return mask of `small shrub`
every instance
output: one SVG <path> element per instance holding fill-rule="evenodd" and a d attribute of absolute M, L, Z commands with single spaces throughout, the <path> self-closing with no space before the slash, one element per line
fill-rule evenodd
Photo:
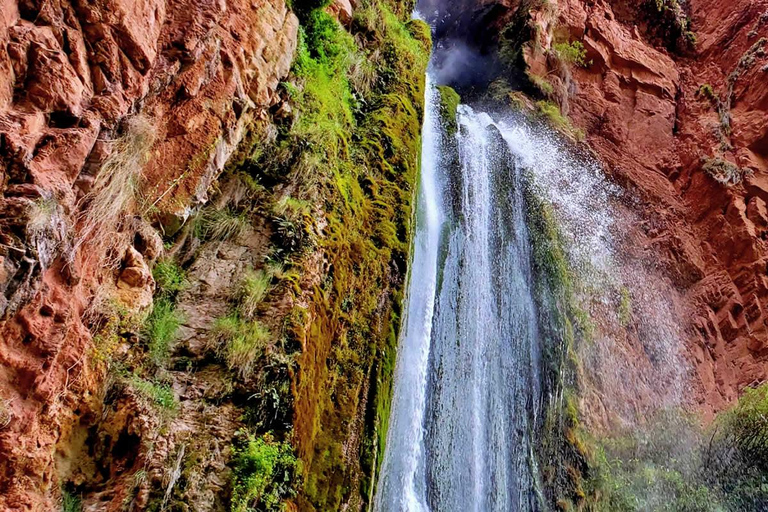
<path fill-rule="evenodd" d="M 229 369 L 237 372 L 241 378 L 246 378 L 253 370 L 256 364 L 273 338 L 269 329 L 258 321 L 250 321 L 243 318 L 237 313 L 233 313 L 216 321 L 212 334 L 212 349 L 224 359 Z"/>
<path fill-rule="evenodd" d="M 153 270 L 153 276 L 159 289 L 164 293 L 170 295 L 174 295 L 182 291 L 187 287 L 188 283 L 186 279 L 186 274 L 182 268 L 172 261 L 168 260 L 161 260 L 155 266 Z"/>
<path fill-rule="evenodd" d="M 146 320 L 143 334 L 148 346 L 149 357 L 154 364 L 158 366 L 163 366 L 167 360 L 169 355 L 170 349 L 182 320 L 171 300 L 165 297 L 160 297 L 155 302 L 151 313 Z"/>
<path fill-rule="evenodd" d="M 732 186 L 737 185 L 743 181 L 745 177 L 752 176 L 752 171 L 748 169 L 740 168 L 736 165 L 728 161 L 721 158 L 708 158 L 704 160 L 703 169 L 709 176 L 719 183 L 725 186 Z"/>
<path fill-rule="evenodd" d="M 262 270 L 256 271 L 250 270 L 245 273 L 237 288 L 236 297 L 239 312 L 246 318 L 254 318 L 259 306 L 268 293 L 271 287 L 272 275 Z"/>
<path fill-rule="evenodd" d="M 563 62 L 582 67 L 588 67 L 589 63 L 586 60 L 586 51 L 582 42 L 580 41 L 556 43 L 553 47 L 555 55 Z"/>
<path fill-rule="evenodd" d="M 699 88 L 696 93 L 697 96 L 703 97 L 710 100 L 714 100 L 717 98 L 713 88 L 710 84 L 702 84 Z"/>
<path fill-rule="evenodd" d="M 261 438 L 248 433 L 244 446 L 235 450 L 233 461 L 233 488 L 231 508 L 233 512 L 248 512 L 256 510 L 274 512 L 284 510 L 284 501 L 296 495 L 296 478 L 299 471 L 299 464 L 291 446 L 286 442 L 279 443 L 274 440 L 271 434 L 267 433 Z"/>

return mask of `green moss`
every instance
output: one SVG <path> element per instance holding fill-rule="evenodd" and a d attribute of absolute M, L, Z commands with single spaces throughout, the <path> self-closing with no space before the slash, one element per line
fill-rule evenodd
<path fill-rule="evenodd" d="M 312 295 L 310 325 L 297 326 L 296 338 L 304 340 L 295 391 L 295 439 L 304 468 L 305 486 L 296 501 L 301 509 L 335 510 L 354 492 L 366 501 L 368 492 L 350 488 L 348 483 L 371 473 L 383 446 L 381 430 L 387 417 L 394 347 L 393 307 L 403 286 L 410 235 L 412 194 L 418 171 L 421 119 L 423 115 L 424 79 L 429 53 L 429 29 L 423 22 L 410 20 L 385 4 L 364 2 L 357 9 L 353 23 L 354 37 L 324 19 L 322 14 L 309 16 L 303 27 L 305 36 L 293 71 L 302 87 L 295 100 L 300 119 L 278 145 L 304 148 L 273 173 L 298 182 L 306 191 L 303 199 L 315 200 L 321 195 L 328 226 L 314 244 L 327 256 L 329 273 Z M 365 417 L 361 454 L 351 460 L 343 458 L 343 448 L 353 418 Z M 361 58 L 374 62 L 373 75 L 364 80 L 371 86 L 359 87 L 355 64 Z M 376 379 L 363 409 L 361 392 L 368 378 Z"/>
<path fill-rule="evenodd" d="M 441 124 L 448 136 L 453 136 L 458 131 L 457 110 L 461 100 L 460 96 L 455 90 L 448 86 L 439 86 L 438 89 L 440 96 L 440 111 L 442 122 Z"/>

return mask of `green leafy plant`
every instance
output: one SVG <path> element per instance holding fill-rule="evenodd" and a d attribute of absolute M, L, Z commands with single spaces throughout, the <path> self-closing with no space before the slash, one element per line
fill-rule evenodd
<path fill-rule="evenodd" d="M 267 512 L 275 512 L 283 510 L 283 502 L 296 495 L 297 477 L 299 470 L 299 463 L 289 443 L 276 441 L 270 433 L 259 437 L 241 431 L 239 434 L 246 437 L 241 447 L 235 449 L 233 460 L 233 488 L 231 508 L 233 512 L 248 512 L 257 510 Z"/>
<path fill-rule="evenodd" d="M 574 41 L 570 42 L 563 42 L 554 44 L 553 49 L 556 56 L 563 62 L 581 67 L 587 67 L 590 65 L 586 60 L 586 49 L 581 41 Z"/>

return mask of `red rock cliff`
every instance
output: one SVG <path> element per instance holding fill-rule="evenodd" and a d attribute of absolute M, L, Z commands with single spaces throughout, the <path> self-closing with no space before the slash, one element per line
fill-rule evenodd
<path fill-rule="evenodd" d="M 670 272 L 692 311 L 694 328 L 688 345 L 700 387 L 699 403 L 707 411 L 717 410 L 732 402 L 744 386 L 768 379 L 768 254 L 766 246 L 768 183 L 768 57 L 764 49 L 768 32 L 768 1 L 744 1 L 692 0 L 686 4 L 696 38 L 695 48 L 679 54 L 667 51 L 653 33 L 654 21 L 643 18 L 631 2 L 580 2 L 572 0 L 561 3 L 557 24 L 574 40 L 583 40 L 590 66 L 573 72 L 575 91 L 570 98 L 570 116 L 588 132 L 588 140 L 618 177 L 637 188 L 644 201 L 646 221 L 642 227 L 649 251 L 657 247 L 663 256 L 662 265 Z"/>
<path fill-rule="evenodd" d="M 298 21 L 282 0 L 189 1 L 185 0 L 98 0 L 92 3 L 78 0 L 1 0 L 0 7 L 0 350 L 0 510 L 53 510 L 59 486 L 54 464 L 62 456 L 59 442 L 69 437 L 73 424 L 98 412 L 103 371 L 96 362 L 87 322 L 88 307 L 105 298 L 95 293 L 108 282 L 112 295 L 136 307 L 147 306 L 155 285 L 148 267 L 163 247 L 135 214 L 148 212 L 171 230 L 175 219 L 184 219 L 188 208 L 205 201 L 208 189 L 240 141 L 246 128 L 264 118 L 280 100 L 274 90 L 290 69 L 297 38 Z M 99 216 L 90 219 L 82 213 L 94 187 L 114 190 Z M 117 144 L 133 144 L 134 160 L 120 167 L 108 156 Z M 123 184 L 99 171 L 129 167 L 133 173 Z M 127 196 L 122 192 L 134 185 L 140 193 Z"/>

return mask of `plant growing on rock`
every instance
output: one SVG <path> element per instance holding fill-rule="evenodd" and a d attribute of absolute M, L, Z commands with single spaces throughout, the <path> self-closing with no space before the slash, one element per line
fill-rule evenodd
<path fill-rule="evenodd" d="M 275 340 L 269 329 L 260 322 L 243 318 L 237 313 L 232 313 L 216 321 L 209 342 L 209 347 L 226 362 L 228 368 L 237 372 L 240 378 L 246 378 L 250 375 L 269 344 Z"/>
<path fill-rule="evenodd" d="M 246 318 L 254 318 L 258 308 L 268 293 L 271 288 L 272 274 L 261 270 L 256 271 L 252 270 L 246 271 L 237 288 L 235 298 L 238 305 L 239 312 Z"/>
<path fill-rule="evenodd" d="M 581 41 L 573 41 L 571 42 L 563 42 L 554 44 L 553 51 L 557 58 L 566 64 L 575 65 L 581 67 L 587 67 L 590 65 L 586 60 L 586 49 Z"/>
<path fill-rule="evenodd" d="M 718 157 L 716 158 L 708 158 L 704 159 L 702 169 L 711 177 L 720 184 L 727 186 L 732 186 L 740 184 L 745 178 L 754 175 L 750 169 L 741 168 L 730 162 Z"/>
<path fill-rule="evenodd" d="M 171 299 L 164 297 L 160 297 L 155 300 L 153 308 L 145 323 L 142 334 L 147 343 L 150 360 L 157 366 L 163 366 L 168 358 L 170 350 L 182 320 Z"/>
<path fill-rule="evenodd" d="M 250 221 L 246 214 L 236 212 L 229 208 L 218 209 L 213 208 L 205 210 L 202 214 L 197 227 L 199 236 L 205 240 L 223 241 L 237 238 L 243 234 L 250 226 Z"/>
<path fill-rule="evenodd" d="M 289 443 L 276 441 L 269 432 L 258 438 L 253 434 L 241 431 L 238 435 L 245 438 L 240 447 L 235 449 L 233 460 L 233 487 L 231 508 L 233 512 L 249 512 L 255 510 L 270 512 L 284 510 L 283 502 L 296 494 L 297 483 L 296 478 L 300 469 L 300 465 Z"/>
<path fill-rule="evenodd" d="M 156 136 L 155 126 L 144 116 L 134 116 L 124 121 L 122 133 L 112 142 L 110 155 L 106 158 L 97 175 L 90 191 L 83 199 L 84 212 L 79 220 L 79 235 L 76 245 L 77 249 L 86 241 L 94 244 L 102 250 L 107 251 L 126 241 L 115 235 L 120 232 L 120 225 L 124 217 L 137 210 L 138 206 L 141 172 L 144 166 L 149 160 Z M 109 266 L 116 267 L 122 254 L 111 255 Z"/>

